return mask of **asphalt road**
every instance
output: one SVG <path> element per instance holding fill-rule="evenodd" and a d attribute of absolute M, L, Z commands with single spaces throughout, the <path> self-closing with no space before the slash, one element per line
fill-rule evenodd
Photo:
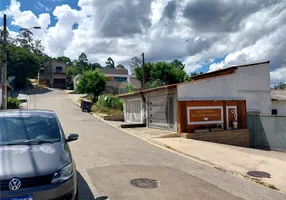
<path fill-rule="evenodd" d="M 97 198 L 104 195 L 108 196 L 110 200 L 125 200 L 176 199 L 213 200 L 263 199 L 267 200 L 274 199 L 286 199 L 284 194 L 244 179 L 226 173 L 164 149 L 160 148 L 128 134 L 105 123 L 98 120 L 90 114 L 82 112 L 78 107 L 68 96 L 65 91 L 59 90 L 55 90 L 51 92 L 45 91 L 39 91 L 30 96 L 29 109 L 46 109 L 55 111 L 60 119 L 66 134 L 71 133 L 77 133 L 80 135 L 79 140 L 72 143 L 70 145 L 77 167 L 79 174 L 79 190 L 80 200 L 101 199 Z M 146 178 L 158 181 L 159 187 L 152 189 L 137 188 L 130 184 L 130 181 L 138 178 Z"/>

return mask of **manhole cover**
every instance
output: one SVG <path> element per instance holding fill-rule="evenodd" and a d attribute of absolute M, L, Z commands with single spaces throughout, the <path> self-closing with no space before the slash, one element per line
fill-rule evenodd
<path fill-rule="evenodd" d="M 132 182 L 130 182 L 133 186 L 141 188 L 153 189 L 158 187 L 159 186 L 159 182 L 156 180 L 146 179 L 142 178 L 140 179 L 135 179 L 130 181 Z"/>
<path fill-rule="evenodd" d="M 271 178 L 271 175 L 269 173 L 261 171 L 249 171 L 247 174 L 250 176 L 258 178 Z"/>

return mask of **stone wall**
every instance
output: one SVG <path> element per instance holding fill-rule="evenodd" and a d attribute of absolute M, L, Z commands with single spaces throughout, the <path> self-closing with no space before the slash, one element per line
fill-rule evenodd
<path fill-rule="evenodd" d="M 249 133 L 248 129 L 242 129 L 238 130 L 228 130 L 211 132 L 199 133 L 181 133 L 180 135 L 185 138 L 211 142 L 224 144 L 237 146 L 248 147 L 249 147 Z"/>

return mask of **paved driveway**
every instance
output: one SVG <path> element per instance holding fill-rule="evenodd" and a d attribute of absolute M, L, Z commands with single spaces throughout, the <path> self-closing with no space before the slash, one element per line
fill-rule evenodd
<path fill-rule="evenodd" d="M 158 147 L 141 140 L 98 120 L 88 113 L 83 113 L 64 91 L 59 90 L 56 90 L 45 93 L 30 95 L 30 109 L 47 109 L 54 110 L 59 117 L 66 133 L 78 132 L 80 136 L 79 140 L 70 144 L 80 177 L 80 200 L 96 199 L 102 195 L 107 195 L 111 200 L 172 199 L 207 199 L 229 200 L 236 199 L 286 199 L 282 193 L 267 188 L 244 179 L 227 174 L 221 171 L 197 162 L 177 154 Z M 158 180 L 160 185 L 155 189 L 145 189 L 137 188 L 131 185 L 130 180 L 139 178 L 146 178 Z"/>

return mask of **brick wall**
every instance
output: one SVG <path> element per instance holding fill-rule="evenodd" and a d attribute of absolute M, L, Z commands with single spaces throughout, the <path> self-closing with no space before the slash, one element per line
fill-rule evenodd
<path fill-rule="evenodd" d="M 228 130 L 211 132 L 201 133 L 181 133 L 180 135 L 185 138 L 190 139 L 200 140 L 205 141 L 217 143 L 232 145 L 236 146 L 249 147 L 249 133 L 248 129 L 242 129 L 238 130 Z"/>

